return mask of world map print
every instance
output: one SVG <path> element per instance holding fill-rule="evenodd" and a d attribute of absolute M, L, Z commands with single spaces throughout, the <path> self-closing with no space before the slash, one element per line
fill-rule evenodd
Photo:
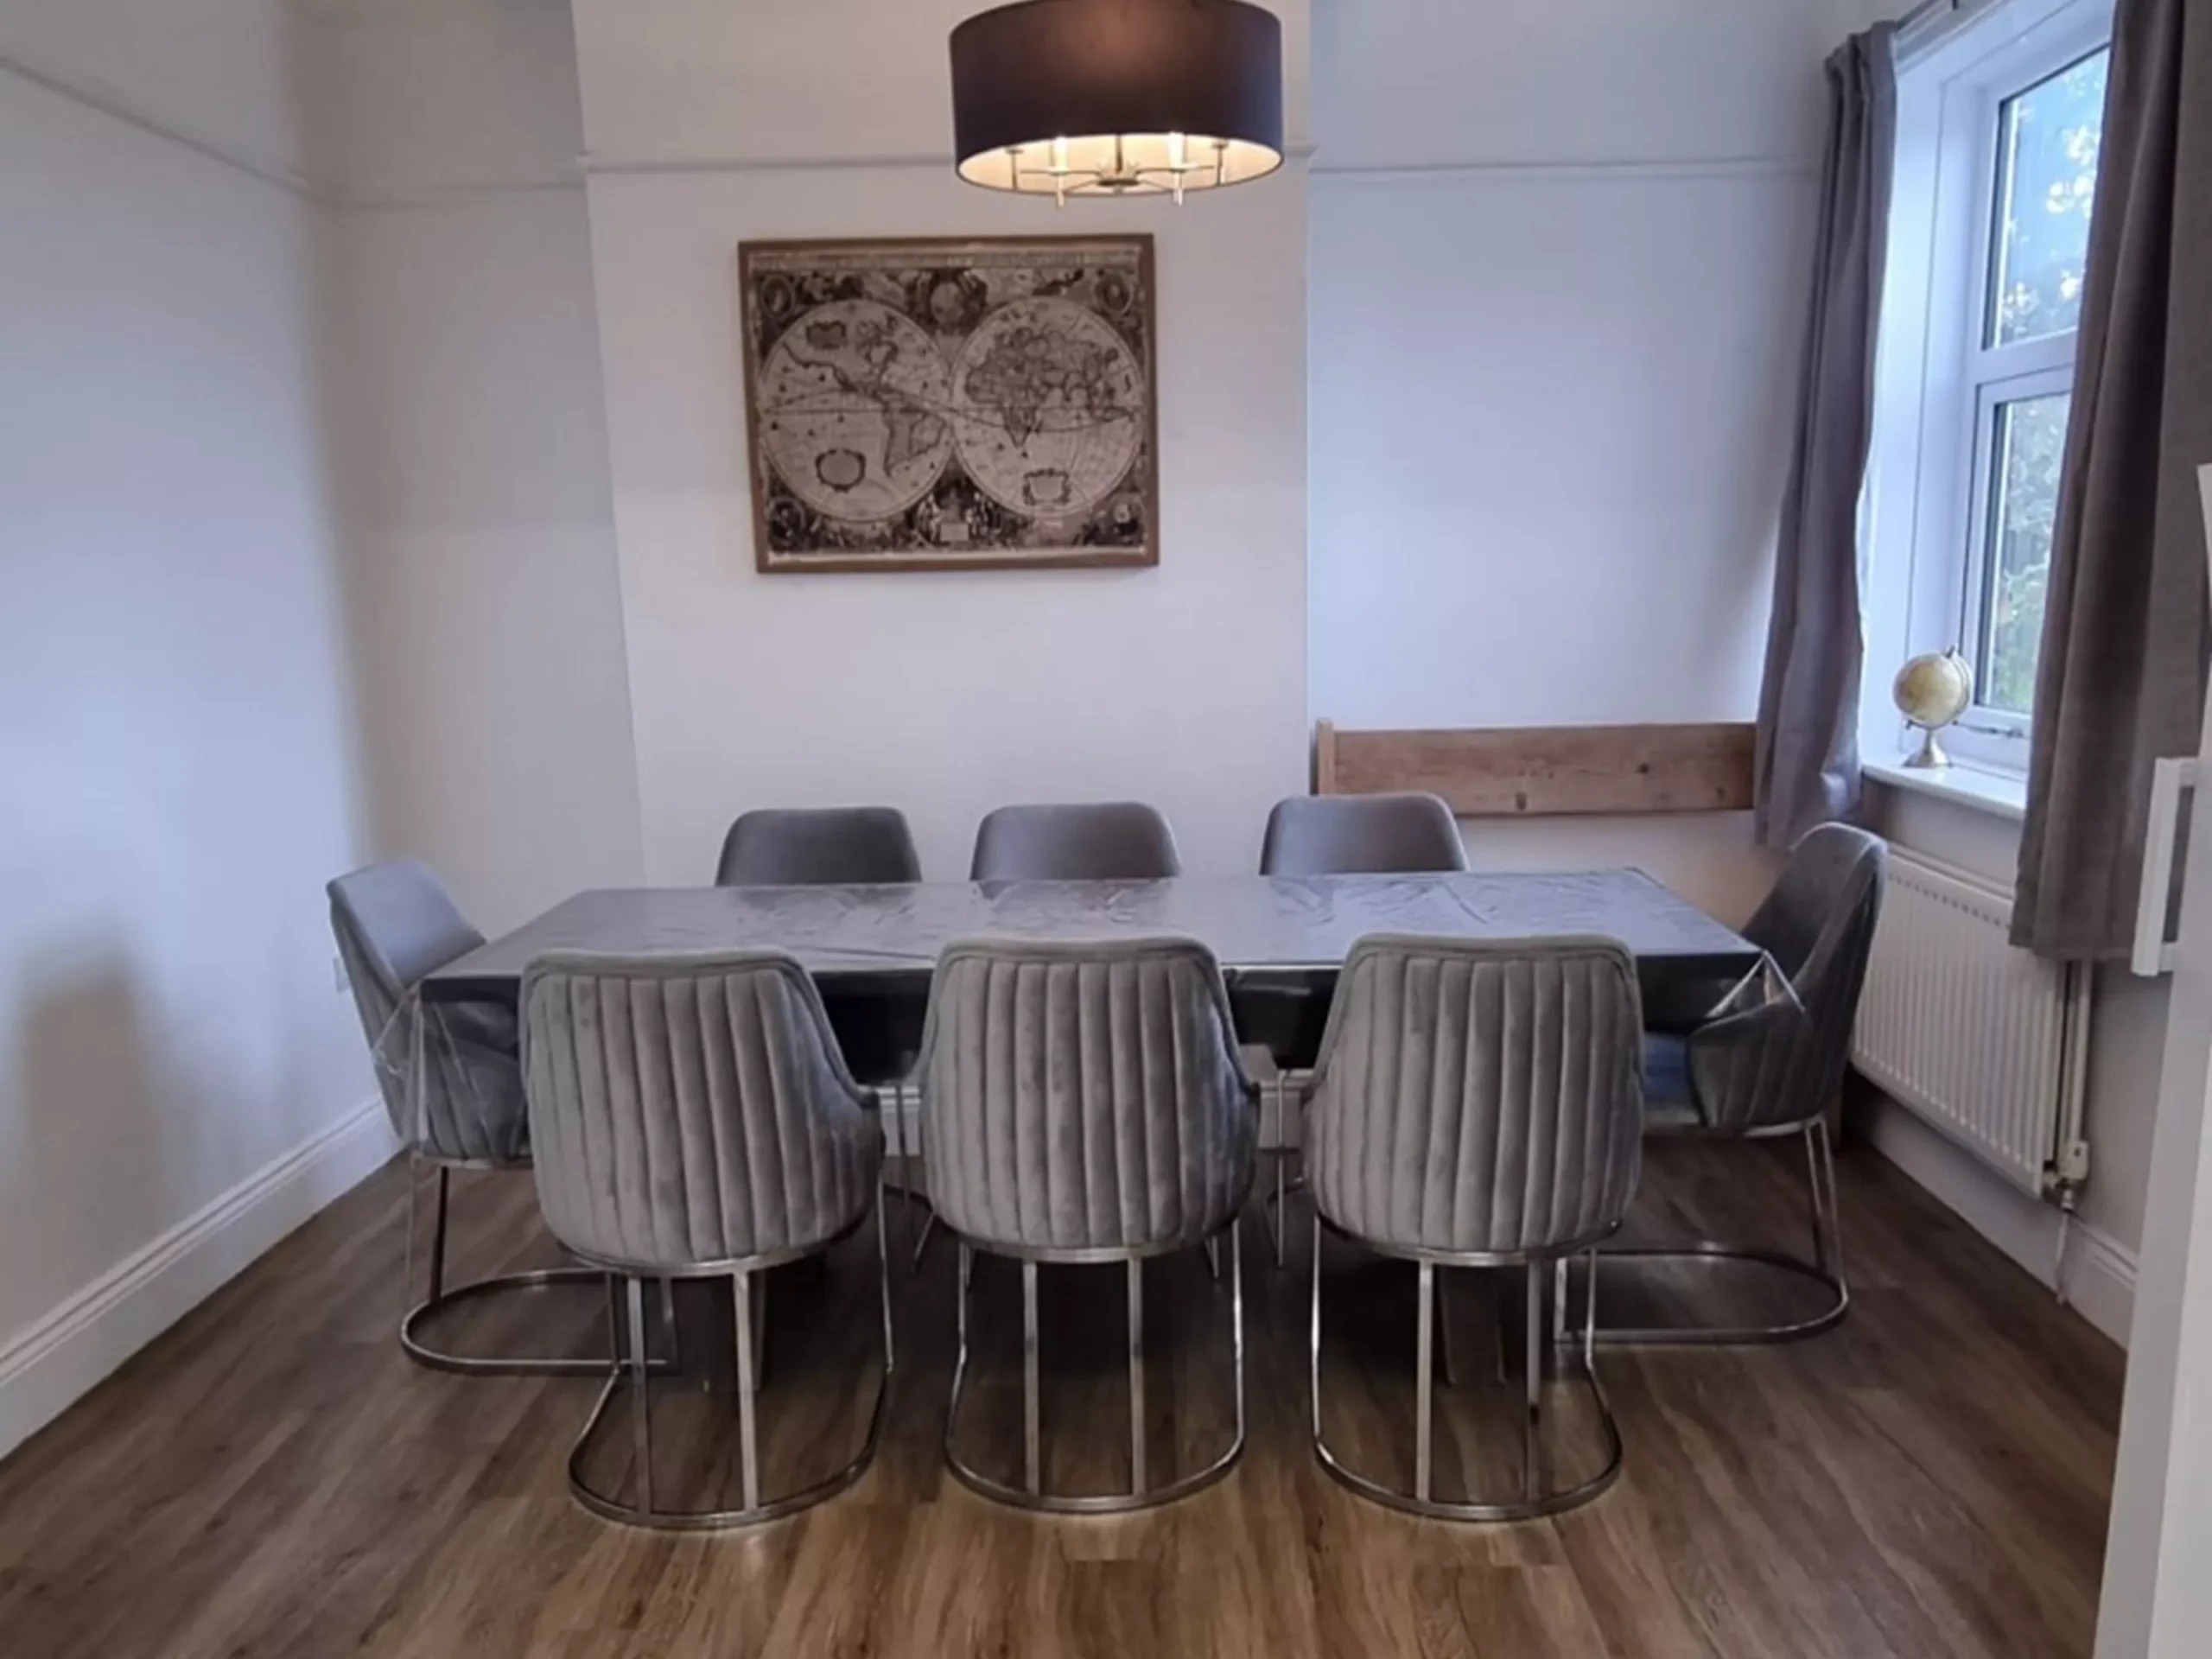
<path fill-rule="evenodd" d="M 1153 563 L 1158 556 L 1151 238 L 1130 236 L 889 243 L 751 243 L 740 249 L 757 566 L 765 572 Z"/>

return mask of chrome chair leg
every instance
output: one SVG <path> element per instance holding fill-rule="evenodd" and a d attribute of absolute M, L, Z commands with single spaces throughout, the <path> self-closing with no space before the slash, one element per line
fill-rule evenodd
<path fill-rule="evenodd" d="M 1845 1261 L 1840 1196 L 1835 1168 L 1833 1140 L 1827 1119 L 1823 1116 L 1808 1129 L 1808 1141 L 1817 1146 L 1824 1179 L 1825 1200 L 1828 1229 L 1828 1243 L 1824 1264 L 1840 1286 L 1847 1286 Z M 1821 1201 L 1816 1192 L 1815 1205 Z"/>
<path fill-rule="evenodd" d="M 957 1422 L 958 1404 L 962 1399 L 969 1358 L 969 1331 L 972 1255 L 971 1249 L 963 1239 L 957 1244 L 956 1312 L 956 1363 L 951 1381 L 944 1441 L 946 1458 L 950 1459 L 954 1426 Z"/>
<path fill-rule="evenodd" d="M 735 1389 L 739 1409 L 743 1507 L 749 1511 L 759 1509 L 760 1501 L 757 1435 L 757 1379 L 754 1369 L 755 1333 L 752 1274 L 742 1269 L 734 1275 L 734 1326 L 736 1353 Z"/>
<path fill-rule="evenodd" d="M 1599 1410 L 1605 1441 L 1605 1464 L 1595 1475 L 1571 1487 L 1551 1490 L 1544 1483 L 1541 1391 L 1543 1377 L 1542 1294 L 1544 1262 L 1526 1264 L 1526 1404 L 1523 1430 L 1523 1491 L 1517 1500 L 1445 1500 L 1433 1496 L 1432 1342 L 1433 1261 L 1421 1260 L 1416 1335 L 1414 1489 L 1408 1493 L 1352 1469 L 1328 1446 L 1324 1427 L 1322 1380 L 1323 1308 L 1321 1258 L 1325 1224 L 1317 1212 L 1313 1226 L 1309 1334 L 1309 1392 L 1313 1443 L 1317 1459 L 1332 1477 L 1356 1493 L 1393 1508 L 1431 1518 L 1478 1522 L 1520 1521 L 1557 1514 L 1592 1501 L 1614 1484 L 1623 1466 L 1624 1444 L 1594 1363 L 1594 1292 L 1589 1302 L 1583 1348 L 1585 1377 Z M 1596 1253 L 1592 1251 L 1589 1271 L 1596 1274 Z"/>
<path fill-rule="evenodd" d="M 1432 1335 L 1434 1309 L 1434 1267 L 1425 1260 L 1418 1267 L 1419 1284 L 1415 1373 L 1416 1399 L 1416 1442 L 1414 1475 L 1414 1497 L 1424 1506 L 1431 1502 L 1433 1365 L 1432 1349 Z"/>
<path fill-rule="evenodd" d="M 642 1281 L 632 1276 L 626 1282 L 628 1323 L 631 1346 L 633 1453 L 643 1510 L 649 1512 L 654 1509 L 653 1497 L 650 1407 L 650 1372 L 645 1364 L 645 1331 Z"/>
<path fill-rule="evenodd" d="M 1851 1298 L 1843 1258 L 1840 1205 L 1831 1137 L 1825 1116 L 1811 1119 L 1801 1130 L 1806 1144 L 1809 1224 L 1815 1243 L 1811 1262 L 1789 1253 L 1702 1240 L 1674 1246 L 1607 1249 L 1602 1253 L 1609 1262 L 1731 1263 L 1783 1273 L 1818 1284 L 1828 1293 L 1817 1310 L 1801 1318 L 1759 1325 L 1600 1327 L 1595 1339 L 1600 1346 L 1758 1345 L 1799 1340 L 1828 1331 L 1841 1322 L 1849 1311 Z"/>
<path fill-rule="evenodd" d="M 1322 1400 L 1320 1380 L 1320 1357 L 1322 1336 L 1321 1274 L 1320 1266 L 1323 1224 L 1317 1211 L 1312 1230 L 1312 1259 L 1309 1325 L 1309 1399 L 1312 1439 L 1317 1449 L 1323 1444 Z"/>
<path fill-rule="evenodd" d="M 1247 1426 L 1243 1283 L 1240 1227 L 1233 1220 L 1230 1228 L 1230 1250 L 1232 1362 L 1234 1446 L 1230 1455 L 1220 1466 L 1224 1474 L 1246 1443 Z"/>
<path fill-rule="evenodd" d="M 745 1527 L 779 1519 L 827 1500 L 856 1482 L 869 1469 L 878 1451 L 893 1389 L 897 1365 L 886 1207 L 880 1188 L 874 1219 L 879 1299 L 882 1313 L 883 1367 L 863 1444 L 850 1462 L 817 1482 L 783 1497 L 764 1497 L 758 1446 L 758 1381 L 749 1300 L 757 1268 L 742 1269 L 732 1274 L 742 1506 L 734 1510 L 699 1511 L 659 1510 L 655 1504 L 651 1467 L 651 1376 L 658 1362 L 637 1363 L 645 1352 L 643 1282 L 633 1277 L 627 1281 L 631 1361 L 611 1374 L 570 1452 L 567 1475 L 572 1494 L 583 1507 L 605 1519 L 645 1529 L 700 1530 Z M 636 1503 L 594 1488 L 584 1477 L 583 1463 L 626 1379 L 631 1396 Z"/>
<path fill-rule="evenodd" d="M 501 1296 L 534 1294 L 561 1285 L 612 1282 L 600 1269 L 582 1267 L 536 1270 L 500 1275 L 449 1287 L 446 1283 L 449 1224 L 451 1168 L 441 1163 L 437 1169 L 428 1298 L 403 1314 L 399 1332 L 401 1349 L 411 1361 L 429 1370 L 470 1376 L 606 1376 L 620 1365 L 620 1344 L 611 1341 L 607 1356 L 595 1357 L 481 1357 L 457 1354 L 430 1344 L 424 1325 L 453 1306 Z M 404 1281 L 404 1300 L 412 1296 L 415 1235 L 418 1225 L 421 1155 L 409 1154 L 407 1236 L 403 1255 Z"/>
<path fill-rule="evenodd" d="M 1141 1259 L 1123 1259 L 1129 1324 L 1128 1354 L 1130 1395 L 1131 1479 L 1127 1491 L 1101 1494 L 1063 1495 L 1045 1489 L 1041 1454 L 1040 1344 L 1035 1304 L 1036 1260 L 1022 1260 L 1024 1315 L 1023 1362 L 1024 1445 L 1022 1484 L 1014 1486 L 982 1472 L 961 1459 L 957 1440 L 969 1369 L 969 1306 L 975 1246 L 959 1238 L 958 1291 L 956 1299 L 956 1357 L 943 1442 L 945 1465 L 960 1482 L 988 1498 L 1021 1509 L 1062 1514 L 1114 1514 L 1157 1507 L 1192 1494 L 1224 1477 L 1242 1456 L 1247 1437 L 1241 1233 L 1235 1221 L 1227 1225 L 1235 1428 L 1229 1448 L 1208 1465 L 1179 1478 L 1154 1486 L 1147 1452 Z"/>

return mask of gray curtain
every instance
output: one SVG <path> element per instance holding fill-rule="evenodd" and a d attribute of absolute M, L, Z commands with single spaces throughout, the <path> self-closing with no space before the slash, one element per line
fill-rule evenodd
<path fill-rule="evenodd" d="M 1789 483 L 1783 502 L 1755 756 L 1757 830 L 1764 843 L 1786 846 L 1813 824 L 1847 815 L 1857 804 L 1860 785 L 1856 734 L 1863 643 L 1860 624 L 1857 517 L 1870 442 L 1874 358 L 1888 219 L 1895 123 L 1894 27 L 1885 23 L 1847 42 L 1827 61 L 1829 116 L 1811 306 Z"/>
<path fill-rule="evenodd" d="M 2133 924 L 2152 760 L 2197 751 L 2207 659 L 2206 566 L 2194 467 L 2212 459 L 2212 0 L 2119 0 L 2074 389 L 2037 677 L 2029 792 L 2013 920 L 2013 941 L 2047 956 L 2079 959 L 2124 956 Z"/>

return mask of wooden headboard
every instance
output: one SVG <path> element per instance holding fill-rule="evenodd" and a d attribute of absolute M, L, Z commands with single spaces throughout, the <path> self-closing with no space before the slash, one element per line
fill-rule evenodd
<path fill-rule="evenodd" d="M 1747 723 L 1419 730 L 1341 730 L 1325 720 L 1316 726 L 1313 792 L 1324 796 L 1416 791 L 1434 793 L 1465 817 L 1606 814 L 1628 815 L 1749 810 L 1752 804 L 1754 728 Z"/>

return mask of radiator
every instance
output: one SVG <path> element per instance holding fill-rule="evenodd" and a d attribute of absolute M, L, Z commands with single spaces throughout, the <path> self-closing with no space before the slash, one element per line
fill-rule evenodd
<path fill-rule="evenodd" d="M 2082 1128 L 2088 1031 L 2090 969 L 2039 959 L 2007 942 L 2012 897 L 2010 890 L 1904 849 L 1892 849 L 1884 905 L 1853 1036 L 1853 1064 L 1885 1092 L 2025 1192 L 2042 1198 L 2062 1200 L 2087 1179 L 2089 1156 Z"/>

